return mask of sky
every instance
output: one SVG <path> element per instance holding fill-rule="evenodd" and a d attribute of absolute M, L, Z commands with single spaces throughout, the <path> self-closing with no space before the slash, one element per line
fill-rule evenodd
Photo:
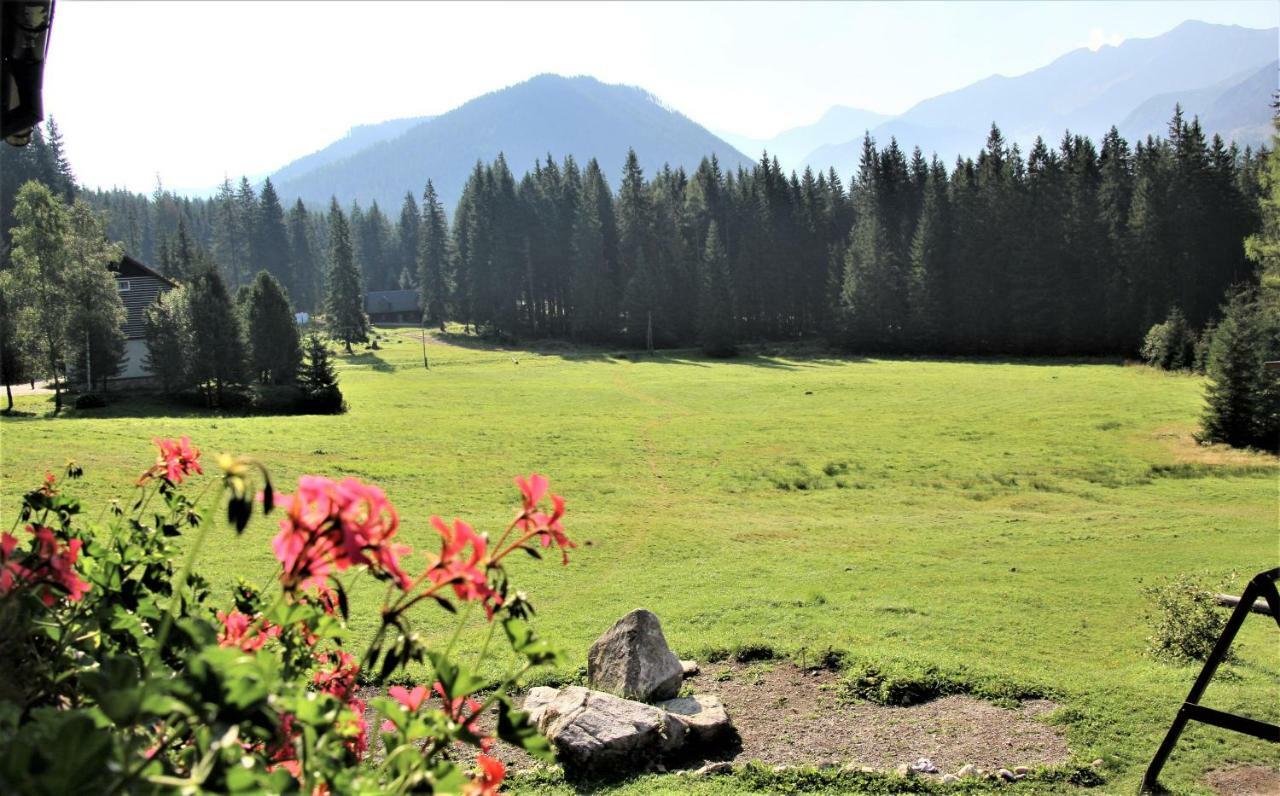
<path fill-rule="evenodd" d="M 167 189 L 203 193 L 226 177 L 260 177 L 341 137 L 355 124 L 446 112 L 472 98 L 548 71 L 640 86 L 712 130 L 762 139 L 815 120 L 836 103 L 895 115 L 918 102 L 995 74 L 1012 76 L 1031 71 L 1076 48 L 1105 46 L 1164 33 L 1187 19 L 1265 29 L 1280 25 L 1280 3 L 1270 0 L 1156 2 L 790 3 L 754 2 L 543 3 L 291 2 L 95 2 L 58 0 L 45 75 L 45 110 L 58 121 L 76 177 L 87 187 L 119 187 L 150 193 L 159 175 Z"/>

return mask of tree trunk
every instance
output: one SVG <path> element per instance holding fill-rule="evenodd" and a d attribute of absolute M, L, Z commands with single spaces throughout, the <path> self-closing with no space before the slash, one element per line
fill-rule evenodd
<path fill-rule="evenodd" d="M 7 401 L 8 405 L 5 413 L 12 413 L 14 404 L 13 399 L 11 387 L 7 382 L 5 386 L 6 388 Z"/>

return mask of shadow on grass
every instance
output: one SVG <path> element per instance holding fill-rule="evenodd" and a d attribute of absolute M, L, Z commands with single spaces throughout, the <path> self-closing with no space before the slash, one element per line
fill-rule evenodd
<path fill-rule="evenodd" d="M 349 355 L 341 354 L 338 357 L 339 360 L 351 365 L 366 366 L 376 372 L 393 372 L 397 369 L 394 365 L 390 364 L 371 351 L 367 351 L 361 353 Z"/>

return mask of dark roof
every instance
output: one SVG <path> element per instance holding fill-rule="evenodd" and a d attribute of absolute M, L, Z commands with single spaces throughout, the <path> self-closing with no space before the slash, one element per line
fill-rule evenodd
<path fill-rule="evenodd" d="M 127 313 L 127 317 L 123 329 L 128 339 L 142 339 L 145 335 L 145 310 L 154 303 L 161 293 L 173 288 L 176 284 L 134 258 L 124 255 L 120 262 L 113 264 L 110 268 L 119 282 L 128 281 L 130 289 L 119 293 Z"/>
<path fill-rule="evenodd" d="M 415 290 L 393 290 L 391 291 L 372 291 L 367 294 L 365 300 L 365 309 L 367 313 L 372 314 L 415 312 L 419 310 L 419 293 Z"/>
<path fill-rule="evenodd" d="M 111 270 L 120 278 L 133 278 L 150 277 L 162 281 L 169 287 L 177 287 L 175 283 L 148 266 L 125 253 L 120 261 L 110 266 Z"/>

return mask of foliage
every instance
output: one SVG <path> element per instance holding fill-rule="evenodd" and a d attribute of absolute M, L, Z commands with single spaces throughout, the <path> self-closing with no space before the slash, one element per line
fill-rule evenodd
<path fill-rule="evenodd" d="M 244 338 L 240 315 L 233 306 L 221 276 L 213 267 L 206 267 L 193 277 L 185 293 L 187 304 L 186 311 L 190 324 L 190 349 L 189 370 L 192 381 L 204 391 L 210 406 L 221 406 L 228 387 L 245 384 L 246 379 Z"/>
<path fill-rule="evenodd" d="M 260 271 L 249 290 L 246 322 L 249 366 L 253 379 L 262 384 L 288 384 L 293 382 L 301 361 L 298 330 L 290 302 L 279 282 L 268 272 Z"/>
<path fill-rule="evenodd" d="M 448 224 L 433 189 L 389 219 L 382 209 L 352 204 L 339 225 L 333 216 L 295 202 L 287 224 L 294 283 L 284 284 L 300 309 L 318 310 L 332 261 L 315 254 L 333 250 L 335 227 L 351 252 L 353 269 L 343 294 L 398 287 L 402 277 L 415 277 L 428 318 L 510 338 L 572 337 L 589 343 L 646 345 L 651 323 L 655 346 L 701 346 L 703 261 L 709 224 L 715 222 L 724 245 L 730 306 L 713 308 L 733 315 L 734 342 L 824 337 L 849 349 L 880 352 L 1046 355 L 1137 355 L 1145 334 L 1176 305 L 1194 331 L 1214 321 L 1228 286 L 1259 281 L 1258 267 L 1244 256 L 1243 239 L 1260 258 L 1266 251 L 1267 191 L 1274 192 L 1269 156 L 1214 138 L 1178 111 L 1165 137 L 1129 143 L 1113 127 L 1098 141 L 1067 133 L 1057 143 L 1038 140 L 1024 153 L 994 127 L 983 149 L 950 165 L 894 142 L 866 141 L 857 178 L 847 190 L 835 170 L 786 174 L 772 157 L 727 173 L 710 157 L 691 172 L 666 168 L 643 173 L 639 157 L 629 157 L 615 193 L 599 164 L 545 158 L 518 179 L 504 159 L 475 165 Z M 154 258 L 183 222 L 199 246 L 212 249 L 232 290 L 252 277 L 246 258 L 228 240 L 254 198 L 237 191 L 230 184 L 213 200 L 187 200 L 160 190 L 151 200 L 121 192 L 86 192 L 96 205 L 111 211 L 112 235 Z M 358 340 L 362 325 L 351 300 L 351 326 Z M 406 267 L 408 251 L 417 241 L 417 267 Z"/>
<path fill-rule="evenodd" d="M 1214 329 L 1208 352 L 1207 374 L 1210 382 L 1206 389 L 1206 405 L 1202 430 L 1206 439 L 1241 447 L 1251 446 L 1273 451 L 1280 450 L 1280 378 L 1265 369 L 1265 362 L 1280 360 L 1280 307 L 1269 304 L 1257 291 L 1241 290 L 1231 296 L 1223 310 L 1223 317 Z"/>
<path fill-rule="evenodd" d="M 1164 322 L 1152 326 L 1143 341 L 1141 356 L 1150 365 L 1167 370 L 1180 370 L 1190 368 L 1195 364 L 1197 337 L 1188 327 L 1185 317 L 1178 308 L 1174 306 Z"/>
<path fill-rule="evenodd" d="M 144 361 L 146 367 L 159 381 L 165 394 L 173 394 L 191 385 L 190 355 L 192 330 L 187 296 L 184 287 L 178 287 L 164 292 L 146 309 L 144 333 L 148 352 Z"/>
<path fill-rule="evenodd" d="M 297 375 L 297 384 L 302 393 L 302 406 L 310 411 L 321 413 L 339 413 L 345 410 L 345 404 L 327 345 L 317 334 L 311 334 L 306 338 L 303 359 Z"/>
<path fill-rule="evenodd" d="M 463 336 L 453 323 L 450 336 L 427 335 L 432 369 L 423 369 L 419 329 L 383 329 L 380 352 L 332 359 L 350 410 L 342 416 L 232 417 L 140 399 L 51 423 L 22 415 L 48 415 L 52 396 L 15 395 L 17 417 L 0 417 L 5 461 L 56 471 L 71 448 L 93 477 L 78 482 L 87 506 L 104 505 L 135 477 L 127 463 L 142 456 L 149 436 L 191 433 L 213 450 L 270 451 L 273 477 L 291 485 L 301 474 L 354 475 L 383 485 L 404 519 L 399 537 L 418 548 L 435 532 L 422 519 L 446 505 L 458 506 L 487 525 L 504 520 L 502 471 L 556 468 L 557 485 L 571 495 L 590 495 L 590 517 L 576 504 L 574 574 L 530 560 L 511 568 L 538 606 L 537 625 L 567 652 L 553 682 L 585 668 L 587 647 L 618 617 L 641 604 L 660 615 L 667 640 L 680 657 L 706 661 L 704 650 L 767 645 L 787 659 L 832 645 L 896 672 L 898 660 L 1059 690 L 1070 748 L 1086 759 L 1106 757 L 1107 792 L 1132 792 L 1191 681 L 1143 653 L 1148 635 L 1135 585 L 1193 569 L 1254 572 L 1275 557 L 1276 458 L 1194 444 L 1204 390 L 1200 379 L 1096 360 L 840 358 L 818 345 L 744 347 L 737 359 L 714 361 L 691 350 L 624 359 L 586 345 L 497 347 Z M 1236 642 L 1242 659 L 1216 705 L 1276 723 L 1274 626 L 1250 619 Z M 211 532 L 197 568 L 267 582 L 278 565 L 268 545 L 276 527 L 254 522 L 241 540 Z M 1232 759 L 1277 763 L 1276 749 L 1227 733 L 1222 742 L 1178 747 L 1163 782 L 1174 791 L 1193 791 L 1204 772 Z M 821 476 L 847 462 L 850 487 L 782 492 L 767 478 L 768 471 L 794 459 Z M 365 576 L 348 585 L 352 613 L 351 644 L 371 639 L 385 585 Z M 625 785 L 622 793 L 682 792 L 703 780 L 662 775 Z M 6 475 L 0 485 L 7 530 L 24 484 Z M 471 657 L 484 646 L 485 628 L 464 629 L 455 648 Z M 423 616 L 434 634 L 452 631 L 445 614 Z M 407 677 L 431 685 L 427 666 L 413 663 Z"/>
<path fill-rule="evenodd" d="M 346 220 L 335 199 L 329 213 L 330 235 L 329 268 L 325 299 L 326 322 L 331 336 L 345 345 L 347 352 L 351 353 L 353 343 L 367 341 L 370 327 L 364 308 L 360 275 L 355 266 L 353 249 Z"/>
<path fill-rule="evenodd" d="M 486 754 L 496 740 L 475 725 L 481 713 L 497 710 L 497 735 L 539 758 L 552 759 L 551 751 L 507 693 L 531 669 L 556 662 L 556 654 L 528 623 L 533 611 L 524 593 L 513 589 L 504 561 L 512 552 L 555 547 L 564 555 L 575 546 L 563 529 L 564 500 L 549 493 L 546 477 L 517 478 L 522 508 L 495 542 L 460 520 L 430 518 L 442 545 L 420 570 L 409 562 L 415 553 L 398 539 L 399 514 L 380 489 L 349 478 L 302 477 L 294 494 L 276 494 L 264 467 L 252 460 L 221 455 L 217 482 L 227 524 L 213 532 L 243 534 L 259 503 L 264 514 L 283 513 L 272 545 L 279 567 L 271 583 L 254 586 L 242 581 L 220 606 L 194 565 L 217 522 L 201 504 L 214 479 L 190 496 L 188 484 L 204 475 L 199 450 L 186 439 L 155 439 L 160 455 L 140 477 L 128 509 L 115 502 L 103 528 L 86 521 L 81 504 L 52 473 L 22 499 L 21 533 L 0 535 L 0 650 L 9 674 L 0 685 L 0 788 L 8 792 L 371 792 L 495 793 L 505 775 L 503 765 Z M 462 628 L 479 604 L 491 633 L 500 626 L 518 663 L 504 678 L 487 678 L 453 654 L 457 632 L 446 642 L 418 630 L 419 605 L 446 608 Z M 387 584 L 378 629 L 363 652 L 349 645 L 350 608 L 346 586 L 358 571 Z M 412 661 L 429 661 L 436 680 L 431 688 L 396 686 L 367 702 L 356 695 L 357 677 L 381 685 Z M 450 758 L 458 744 L 479 748 L 478 770 L 466 776 Z M 378 761 L 367 758 L 374 731 L 385 752 Z M 368 711 L 385 719 L 371 731 Z M 81 476 L 80 466 L 69 464 L 67 479 Z"/>
<path fill-rule="evenodd" d="M 119 328 L 125 314 L 108 266 L 120 256 L 119 248 L 105 240 L 100 224 L 86 204 L 78 202 L 70 209 L 45 185 L 31 180 L 19 189 L 13 213 L 19 224 L 12 231 L 12 265 L 6 275 L 6 288 L 14 313 L 14 334 L 18 354 L 28 356 L 31 370 L 54 383 L 56 409 L 61 410 L 63 382 L 70 368 L 92 361 L 104 377 L 115 373 L 123 350 L 123 335 Z"/>
<path fill-rule="evenodd" d="M 13 302 L 17 295 L 11 274 L 0 270 L 0 380 L 6 387 L 7 401 L 6 412 L 11 412 L 13 408 L 12 385 L 22 384 L 31 378 L 29 359 L 22 347 L 23 342 L 17 334 L 16 307 Z"/>
<path fill-rule="evenodd" d="M 1207 586 L 1205 577 L 1183 573 L 1164 582 L 1144 589 L 1144 593 L 1153 603 L 1147 617 L 1153 634 L 1148 639 L 1150 652 L 1157 657 L 1176 662 L 1206 661 L 1226 625 L 1229 612 L 1217 606 L 1214 591 Z"/>

